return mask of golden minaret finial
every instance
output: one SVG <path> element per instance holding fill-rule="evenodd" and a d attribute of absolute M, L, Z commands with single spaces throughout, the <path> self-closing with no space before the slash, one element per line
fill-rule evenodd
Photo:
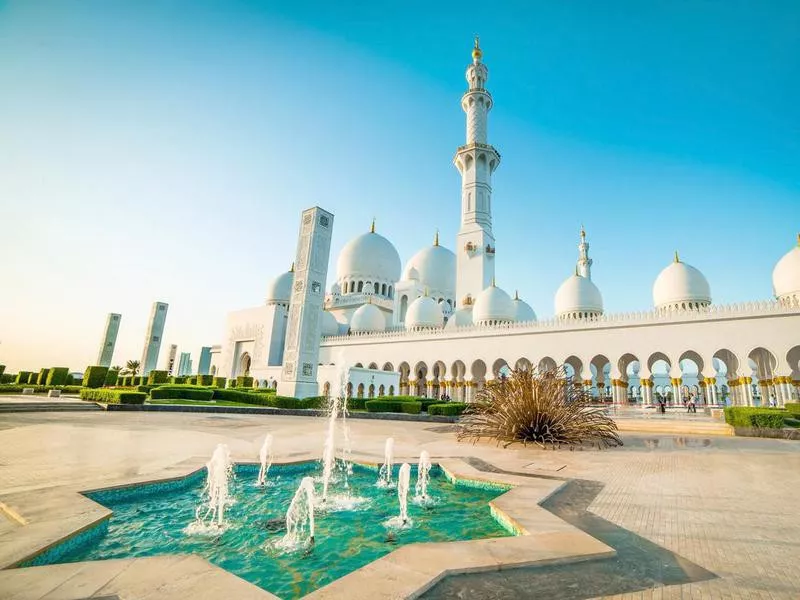
<path fill-rule="evenodd" d="M 581 224 L 580 235 L 581 239 L 584 240 L 585 240 L 586 234 L 585 229 L 583 224 Z"/>
<path fill-rule="evenodd" d="M 439 232 L 438 227 L 435 232 L 434 245 L 435 246 L 439 246 Z"/>
<path fill-rule="evenodd" d="M 496 287 L 496 281 L 494 276 L 493 275 L 491 283 L 491 287 Z"/>
<path fill-rule="evenodd" d="M 376 221 L 374 217 L 373 217 L 370 230 L 371 233 L 375 233 L 375 223 Z"/>
<path fill-rule="evenodd" d="M 676 249 L 674 256 L 674 262 L 677 263 L 681 262 L 680 260 L 678 251 Z"/>
<path fill-rule="evenodd" d="M 519 300 L 518 290 L 515 290 L 515 293 L 514 300 Z"/>
<path fill-rule="evenodd" d="M 293 261 L 290 268 L 290 272 L 295 272 L 295 264 Z"/>
<path fill-rule="evenodd" d="M 475 61 L 479 61 L 482 57 L 482 51 L 479 45 L 479 36 L 476 35 L 474 39 L 474 47 L 472 51 L 472 56 Z"/>

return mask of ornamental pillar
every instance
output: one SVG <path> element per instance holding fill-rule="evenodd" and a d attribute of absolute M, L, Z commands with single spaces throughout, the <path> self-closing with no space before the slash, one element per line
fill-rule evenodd
<path fill-rule="evenodd" d="M 426 382 L 426 397 L 429 398 L 434 398 L 434 380 L 429 378 Z"/>
<path fill-rule="evenodd" d="M 467 403 L 470 403 L 474 401 L 475 385 L 475 381 L 469 380 L 464 382 L 465 392 L 465 397 L 464 401 Z"/>

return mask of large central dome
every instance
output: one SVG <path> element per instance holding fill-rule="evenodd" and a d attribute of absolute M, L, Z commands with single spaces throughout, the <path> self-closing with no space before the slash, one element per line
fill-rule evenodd
<path fill-rule="evenodd" d="M 407 263 L 403 272 L 403 280 L 417 279 L 421 285 L 427 288 L 433 296 L 439 293 L 447 297 L 454 297 L 456 285 L 456 256 L 452 251 L 438 244 L 438 233 L 434 245 L 424 248 L 415 254 Z"/>
<path fill-rule="evenodd" d="M 674 261 L 661 271 L 653 286 L 653 300 L 656 310 L 697 308 L 711 303 L 710 287 L 704 275 L 696 268 L 681 261 L 676 253 Z"/>
<path fill-rule="evenodd" d="M 603 303 L 601 293 L 591 279 L 574 274 L 564 281 L 558 289 L 555 296 L 555 311 L 557 316 L 564 318 L 568 317 L 579 318 L 603 313 Z"/>
<path fill-rule="evenodd" d="M 394 283 L 400 279 L 401 263 L 399 255 L 392 243 L 384 237 L 374 232 L 374 228 L 369 232 L 358 236 L 346 244 L 339 255 L 337 263 L 337 278 L 340 282 L 345 279 L 361 279 L 373 281 L 377 280 Z"/>

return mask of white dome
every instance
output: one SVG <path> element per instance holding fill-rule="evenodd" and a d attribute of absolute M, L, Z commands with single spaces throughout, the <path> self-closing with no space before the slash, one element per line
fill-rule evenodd
<path fill-rule="evenodd" d="M 780 259 L 774 268 L 772 276 L 773 290 L 776 297 L 780 299 L 796 297 L 800 297 L 800 236 L 798 236 L 798 244 L 793 248 Z"/>
<path fill-rule="evenodd" d="M 326 310 L 322 310 L 321 331 L 321 336 L 334 336 L 339 334 L 339 324 L 333 314 Z"/>
<path fill-rule="evenodd" d="M 602 296 L 596 285 L 588 278 L 573 274 L 562 283 L 555 294 L 555 311 L 557 316 L 568 316 L 578 313 L 587 313 L 593 315 L 602 314 L 603 310 Z"/>
<path fill-rule="evenodd" d="M 525 322 L 536 321 L 537 318 L 535 313 L 531 306 L 517 296 L 516 294 L 512 301 L 514 309 L 514 322 Z"/>
<path fill-rule="evenodd" d="M 294 270 L 293 267 L 290 271 L 283 273 L 271 281 L 268 285 L 265 300 L 266 304 L 288 304 L 290 301 L 294 279 Z"/>
<path fill-rule="evenodd" d="M 456 327 L 471 325 L 473 324 L 472 315 L 472 308 L 463 308 L 454 312 L 449 318 L 445 327 L 446 330 L 454 329 Z"/>
<path fill-rule="evenodd" d="M 438 245 L 438 235 L 434 245 L 424 248 L 415 254 L 407 263 L 402 276 L 402 280 L 417 280 L 422 285 L 432 290 L 440 292 L 446 296 L 453 297 L 455 293 L 456 283 L 456 257 L 454 253 L 445 247 Z"/>
<path fill-rule="evenodd" d="M 707 305 L 711 303 L 711 296 L 709 284 L 703 274 L 697 269 L 679 260 L 676 252 L 675 260 L 658 274 L 653 287 L 653 301 L 656 308 L 660 309 L 672 307 L 677 308 L 690 308 L 689 304 Z"/>
<path fill-rule="evenodd" d="M 441 306 L 432 298 L 428 296 L 422 296 L 415 299 L 408 307 L 405 320 L 405 325 L 407 329 L 420 328 L 437 328 L 442 326 L 444 322 L 444 317 Z"/>
<path fill-rule="evenodd" d="M 386 320 L 382 311 L 376 306 L 370 303 L 366 303 L 355 310 L 350 320 L 350 328 L 352 332 L 366 332 L 383 331 L 386 327 Z"/>
<path fill-rule="evenodd" d="M 472 312 L 473 322 L 477 324 L 497 321 L 506 322 L 514 320 L 514 305 L 509 295 L 504 291 L 493 284 L 482 291 L 475 300 Z"/>
<path fill-rule="evenodd" d="M 346 244 L 339 255 L 337 262 L 337 279 L 356 278 L 385 281 L 394 283 L 400 279 L 401 261 L 396 249 L 387 239 L 372 230 L 355 238 Z"/>

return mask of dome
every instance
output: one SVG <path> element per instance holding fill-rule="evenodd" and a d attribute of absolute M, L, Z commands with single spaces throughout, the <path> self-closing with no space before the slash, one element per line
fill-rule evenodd
<path fill-rule="evenodd" d="M 348 278 L 363 278 L 394 283 L 400 279 L 401 263 L 399 255 L 392 243 L 382 236 L 374 232 L 374 225 L 372 230 L 353 239 L 346 244 L 339 255 L 337 262 L 337 280 Z"/>
<path fill-rule="evenodd" d="M 322 310 L 321 329 L 321 336 L 334 336 L 339 334 L 339 324 L 333 314 L 326 310 Z"/>
<path fill-rule="evenodd" d="M 289 304 L 294 280 L 294 265 L 290 271 L 283 273 L 271 281 L 268 285 L 265 300 L 266 304 Z"/>
<path fill-rule="evenodd" d="M 482 291 L 477 297 L 474 302 L 472 313 L 473 321 L 476 324 L 491 322 L 506 322 L 514 320 L 514 307 L 513 302 L 507 293 L 493 284 Z"/>
<path fill-rule="evenodd" d="M 385 330 L 386 326 L 386 320 L 382 311 L 376 306 L 370 303 L 366 303 L 359 307 L 353 314 L 350 320 L 350 328 L 352 332 L 372 332 Z"/>
<path fill-rule="evenodd" d="M 697 308 L 711 303 L 711 296 L 709 284 L 703 274 L 697 269 L 681 261 L 676 253 L 675 260 L 658 274 L 653 287 L 653 301 L 656 309 L 675 308 Z"/>
<path fill-rule="evenodd" d="M 573 274 L 562 283 L 555 294 L 555 314 L 560 317 L 571 316 L 581 316 L 602 314 L 603 310 L 602 296 L 599 290 L 590 278 Z"/>
<path fill-rule="evenodd" d="M 441 292 L 445 295 L 451 297 L 455 295 L 456 283 L 456 256 L 452 251 L 438 244 L 438 233 L 433 245 L 422 249 L 413 256 L 407 263 L 403 272 L 402 280 L 416 280 L 429 289 Z"/>
<path fill-rule="evenodd" d="M 473 324 L 471 307 L 469 308 L 463 308 L 456 311 L 451 315 L 446 324 L 445 329 L 449 330 L 458 327 L 471 325 Z"/>
<path fill-rule="evenodd" d="M 442 326 L 444 322 L 444 317 L 441 306 L 432 298 L 428 296 L 422 296 L 417 298 L 409 305 L 405 319 L 405 324 L 407 329 L 422 328 L 437 328 Z"/>
<path fill-rule="evenodd" d="M 536 321 L 537 318 L 535 313 L 531 306 L 519 298 L 517 293 L 512 301 L 514 308 L 514 322 L 525 322 Z"/>
<path fill-rule="evenodd" d="M 779 299 L 783 299 L 800 298 L 800 235 L 798 235 L 798 243 L 787 253 L 780 259 L 774 268 L 772 277 L 774 295 Z"/>

